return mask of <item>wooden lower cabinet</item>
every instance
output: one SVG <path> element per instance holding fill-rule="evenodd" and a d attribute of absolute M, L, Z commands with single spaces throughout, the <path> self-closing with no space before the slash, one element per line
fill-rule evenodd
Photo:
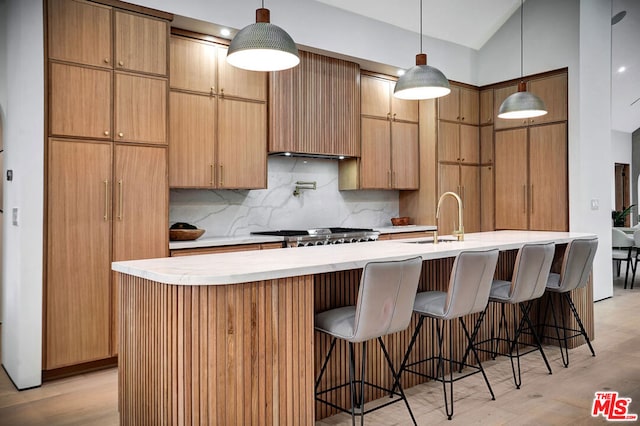
<path fill-rule="evenodd" d="M 495 231 L 495 215 L 494 211 L 495 207 L 494 202 L 494 175 L 493 166 L 488 166 L 482 165 L 480 169 L 481 196 L 480 201 L 481 210 L 480 215 L 481 222 L 480 229 L 482 231 Z"/>
<path fill-rule="evenodd" d="M 45 346 L 44 371 L 108 358 L 117 354 L 116 329 L 117 307 L 116 290 L 112 284 L 111 261 L 165 257 L 168 251 L 168 197 L 166 148 L 128 145 L 119 145 L 81 140 L 77 141 L 50 139 L 48 153 L 47 254 L 45 300 Z"/>
<path fill-rule="evenodd" d="M 495 132 L 495 229 L 506 229 L 564 231 L 568 230 L 567 130 L 566 123 L 559 123 Z"/>
<path fill-rule="evenodd" d="M 50 139 L 48 153 L 47 258 L 45 301 L 44 369 L 48 370 L 110 357 L 110 325 L 111 200 L 111 164 L 112 148 L 110 143 L 97 143 Z"/>

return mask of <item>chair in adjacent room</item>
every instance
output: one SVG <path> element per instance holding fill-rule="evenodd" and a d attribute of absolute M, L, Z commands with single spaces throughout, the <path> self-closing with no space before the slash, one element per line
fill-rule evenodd
<path fill-rule="evenodd" d="M 518 250 L 511 281 L 493 280 L 489 297 L 489 307 L 493 307 L 493 325 L 497 314 L 496 309 L 500 308 L 497 336 L 493 327 L 489 339 L 476 343 L 476 349 L 490 353 L 494 359 L 498 354 L 508 356 L 511 362 L 514 384 L 518 390 L 522 384 L 521 375 L 520 357 L 534 351 L 539 351 L 550 375 L 552 371 L 541 344 L 541 341 L 530 318 L 530 314 L 533 302 L 541 297 L 544 293 L 555 253 L 555 242 L 543 244 L 526 244 Z M 507 322 L 507 305 L 511 305 L 514 321 L 512 331 Z M 522 340 L 523 334 L 532 335 L 533 343 Z M 469 353 L 468 348 L 463 357 L 463 364 Z M 500 353 L 501 342 L 506 349 Z M 517 306 L 520 311 L 520 317 L 516 316 Z M 527 351 L 521 352 L 521 347 L 528 347 Z M 501 337 L 504 330 L 505 337 Z M 516 318 L 521 318 L 516 323 Z"/>
<path fill-rule="evenodd" d="M 640 258 L 640 229 L 636 229 L 634 232 L 633 237 L 634 242 L 632 259 L 633 257 L 632 270 L 632 277 L 631 282 L 630 289 L 634 289 L 634 285 L 637 268 L 638 261 Z"/>
<path fill-rule="evenodd" d="M 551 313 L 552 325 L 544 324 L 543 335 L 547 338 L 558 341 L 564 367 L 569 366 L 568 340 L 582 335 L 593 357 L 595 352 L 571 296 L 571 291 L 586 287 L 591 272 L 598 242 L 596 237 L 585 239 L 577 239 L 569 242 L 565 250 L 560 274 L 551 272 L 546 285 L 547 299 L 547 305 L 544 316 L 545 324 L 548 317 L 548 307 L 551 306 Z M 565 304 L 569 307 L 578 329 L 568 324 L 562 308 Z M 555 331 L 555 336 L 544 333 L 544 329 L 552 326 Z M 556 304 L 558 300 L 560 305 L 556 311 Z"/>
<path fill-rule="evenodd" d="M 612 258 L 616 265 L 617 276 L 620 277 L 621 263 L 626 261 L 626 269 L 624 285 L 624 289 L 626 290 L 630 266 L 635 275 L 634 265 L 632 263 L 632 252 L 635 244 L 634 239 L 621 230 L 616 228 L 612 228 Z"/>
<path fill-rule="evenodd" d="M 337 409 L 351 414 L 354 426 L 357 410 L 363 424 L 365 414 L 402 400 L 406 406 L 412 421 L 416 424 L 414 416 L 401 386 L 390 390 L 366 381 L 367 342 L 377 338 L 391 373 L 391 377 L 395 379 L 397 374 L 387 350 L 381 337 L 393 333 L 405 330 L 409 325 L 422 267 L 422 259 L 418 257 L 400 261 L 369 262 L 364 268 L 358 292 L 356 305 L 332 309 L 315 315 L 315 329 L 332 336 L 329 351 L 322 365 L 315 387 L 316 399 Z M 319 389 L 328 362 L 335 347 L 337 338 L 348 342 L 349 354 L 349 382 L 323 390 Z M 365 384 L 400 397 L 365 411 Z M 351 406 L 348 410 L 321 397 L 325 394 L 346 386 L 350 386 Z M 362 344 L 361 372 L 359 380 L 355 380 L 355 365 L 354 346 L 357 342 Z"/>
<path fill-rule="evenodd" d="M 402 363 L 394 388 L 399 385 L 401 374 L 412 373 L 423 377 L 442 382 L 446 415 L 449 420 L 453 415 L 453 382 L 477 373 L 482 373 L 492 399 L 496 399 L 473 344 L 475 338 L 481 326 L 487 304 L 498 257 L 498 249 L 484 251 L 463 251 L 457 255 L 453 264 L 447 291 L 430 291 L 418 293 L 413 308 L 414 312 L 420 316 Z M 425 319 L 430 318 L 436 329 L 432 336 L 432 345 L 438 348 L 438 354 L 422 360 L 407 363 Z M 474 355 L 477 365 L 463 364 L 454 358 L 452 324 L 457 318 L 464 333 L 465 345 Z M 480 313 L 471 334 L 470 334 L 463 316 Z M 454 378 L 453 374 L 457 367 L 469 367 L 472 371 Z M 430 363 L 432 372 L 426 370 L 420 371 L 411 368 L 423 363 Z M 445 328 L 448 332 L 446 355 L 445 354 Z M 444 363 L 448 364 L 448 378 Z"/>

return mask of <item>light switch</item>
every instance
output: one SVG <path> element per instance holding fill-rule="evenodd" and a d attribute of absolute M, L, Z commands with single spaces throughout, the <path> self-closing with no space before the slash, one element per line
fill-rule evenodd
<path fill-rule="evenodd" d="M 12 208 L 12 222 L 13 226 L 19 226 L 18 209 L 17 207 L 13 207 L 15 208 Z"/>
<path fill-rule="evenodd" d="M 592 199 L 591 202 L 591 210 L 599 210 L 599 200 L 597 199 Z"/>

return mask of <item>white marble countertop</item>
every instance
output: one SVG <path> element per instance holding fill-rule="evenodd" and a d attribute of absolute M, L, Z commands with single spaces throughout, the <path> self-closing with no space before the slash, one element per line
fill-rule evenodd
<path fill-rule="evenodd" d="M 187 249 L 210 247 L 235 245 L 267 243 L 272 242 L 282 242 L 285 238 L 278 236 L 270 236 L 244 235 L 242 236 L 224 236 L 200 238 L 196 240 L 188 241 L 171 241 L 169 244 L 169 250 Z M 384 234 L 411 232 L 433 231 L 438 228 L 432 225 L 410 225 L 405 226 L 373 227 L 374 230 Z"/>
<path fill-rule="evenodd" d="M 290 248 L 215 254 L 116 262 L 112 263 L 112 269 L 119 272 L 167 284 L 184 285 L 223 285 L 282 278 L 287 277 L 363 268 L 366 263 L 371 261 L 392 260 L 420 256 L 425 260 L 452 257 L 464 250 L 477 250 L 495 248 L 502 250 L 516 249 L 527 243 L 541 243 L 548 242 L 565 243 L 573 239 L 596 236 L 592 234 L 565 232 L 520 231 L 497 231 L 489 232 L 465 234 L 465 241 L 442 242 L 436 245 L 429 243 L 416 243 L 420 241 L 429 241 L 431 238 L 419 238 L 351 244 Z"/>

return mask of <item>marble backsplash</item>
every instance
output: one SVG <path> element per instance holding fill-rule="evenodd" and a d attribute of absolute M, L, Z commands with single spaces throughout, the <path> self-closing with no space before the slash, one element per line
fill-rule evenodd
<path fill-rule="evenodd" d="M 246 235 L 253 231 L 287 229 L 305 229 L 317 227 L 369 227 L 390 226 L 390 218 L 398 216 L 398 191 L 367 190 L 338 191 L 338 160 L 281 157 L 275 156 L 268 159 L 268 190 L 227 190 L 171 189 L 170 194 L 169 224 L 176 222 L 187 222 L 206 230 L 205 237 Z M 301 190 L 299 196 L 293 196 L 296 181 L 317 181 L 317 190 Z"/>

